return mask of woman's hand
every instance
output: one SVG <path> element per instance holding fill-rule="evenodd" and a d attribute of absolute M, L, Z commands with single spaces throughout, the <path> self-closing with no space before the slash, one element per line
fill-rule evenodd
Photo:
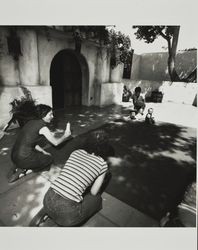
<path fill-rule="evenodd" d="M 61 144 L 61 143 L 65 141 L 71 136 L 70 123 L 68 122 L 66 126 L 66 128 L 62 136 L 60 137 L 56 137 L 46 126 L 42 127 L 39 131 L 39 134 L 44 135 L 47 140 L 55 146 L 57 146 Z"/>
<path fill-rule="evenodd" d="M 41 147 L 38 145 L 36 145 L 35 148 L 36 150 L 46 155 L 50 155 L 51 157 L 51 153 L 50 153 L 46 151 Z"/>
<path fill-rule="evenodd" d="M 71 126 L 69 121 L 66 125 L 66 128 L 64 133 L 65 137 L 67 137 L 71 136 Z"/>

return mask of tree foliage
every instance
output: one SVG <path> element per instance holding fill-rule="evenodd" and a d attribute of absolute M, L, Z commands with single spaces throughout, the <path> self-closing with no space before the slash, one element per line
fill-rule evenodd
<path fill-rule="evenodd" d="M 131 42 L 130 38 L 121 32 L 119 31 L 116 32 L 115 30 L 111 29 L 108 34 L 107 46 L 111 56 L 111 67 L 113 68 L 117 66 L 117 65 L 121 63 L 125 63 L 127 61 L 128 57 L 132 51 L 131 46 Z"/>
<path fill-rule="evenodd" d="M 11 108 L 10 112 L 12 115 L 12 120 L 16 120 L 21 121 L 18 123 L 21 123 L 23 125 L 28 121 L 34 118 L 37 118 L 36 102 L 37 101 L 33 99 L 31 93 L 26 87 L 22 86 L 20 86 L 21 89 L 24 95 L 19 98 L 15 98 L 11 103 L 10 101 Z"/>
<path fill-rule="evenodd" d="M 73 31 L 73 36 L 82 42 L 86 39 L 90 39 L 96 41 L 94 42 L 99 42 L 100 45 L 106 47 L 110 55 L 110 63 L 112 68 L 116 67 L 119 63 L 125 63 L 130 53 L 132 53 L 131 48 L 131 42 L 130 37 L 126 35 L 119 31 L 115 31 L 114 29 L 108 29 L 107 26 L 70 26 L 72 33 Z M 68 32 L 68 26 L 66 29 L 67 29 Z"/>
<path fill-rule="evenodd" d="M 80 48 L 81 44 L 86 40 L 92 41 L 96 43 L 102 48 L 102 47 L 106 47 L 108 52 L 110 56 L 110 63 L 112 68 L 116 67 L 117 65 L 121 63 L 125 63 L 131 54 L 132 53 L 130 37 L 124 34 L 120 31 L 116 31 L 112 28 L 109 26 L 102 25 L 98 26 L 85 26 L 81 25 L 83 26 L 31 26 L 35 28 L 33 29 L 40 30 L 44 30 L 49 41 L 50 41 L 50 29 L 60 30 L 66 34 L 70 34 L 69 33 L 73 36 L 75 43 L 77 43 Z"/>
<path fill-rule="evenodd" d="M 154 42 L 154 40 L 160 36 L 162 36 L 164 39 L 169 40 L 173 37 L 174 31 L 175 26 L 133 26 L 133 28 L 137 28 L 137 31 L 135 32 L 136 38 L 142 40 L 142 39 L 146 41 L 144 42 L 150 43 Z"/>

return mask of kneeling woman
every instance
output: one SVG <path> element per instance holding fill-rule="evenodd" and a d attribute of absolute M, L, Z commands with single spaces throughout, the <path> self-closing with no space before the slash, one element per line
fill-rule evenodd
<path fill-rule="evenodd" d="M 67 123 L 65 131 L 63 135 L 59 138 L 55 137 L 53 133 L 49 129 L 47 126 L 53 119 L 53 115 L 52 108 L 47 105 L 41 104 L 36 107 L 38 115 L 39 116 L 34 119 L 29 120 L 22 128 L 17 138 L 12 150 L 11 157 L 12 160 L 15 165 L 15 169 L 14 169 L 12 174 L 9 178 L 9 182 L 17 181 L 21 176 L 26 175 L 27 171 L 30 170 L 37 172 L 48 168 L 53 161 L 51 154 L 47 152 L 38 145 L 41 140 L 42 140 L 43 136 L 52 144 L 56 146 L 68 139 L 71 136 L 70 125 L 71 124 Z"/>
<path fill-rule="evenodd" d="M 108 166 L 105 160 L 108 147 L 107 135 L 102 130 L 91 133 L 85 143 L 85 147 L 82 149 L 75 150 L 70 156 L 60 174 L 56 180 L 52 184 L 44 198 L 44 210 L 52 220 L 61 226 L 77 226 L 84 222 L 102 208 L 102 200 L 101 195 L 99 192 L 103 183 L 106 174 L 108 170 Z"/>

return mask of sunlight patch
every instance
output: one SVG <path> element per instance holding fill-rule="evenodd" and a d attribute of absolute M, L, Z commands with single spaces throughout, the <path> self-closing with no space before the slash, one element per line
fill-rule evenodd
<path fill-rule="evenodd" d="M 121 165 L 122 161 L 123 161 L 122 158 L 118 157 L 108 157 L 108 159 L 111 165 L 113 166 L 117 166 Z"/>
<path fill-rule="evenodd" d="M 122 182 L 126 180 L 126 178 L 122 176 L 118 176 L 117 180 L 120 182 Z"/>
<path fill-rule="evenodd" d="M 115 138 L 114 142 L 115 141 L 120 141 L 122 137 L 119 137 Z"/>
<path fill-rule="evenodd" d="M 171 136 L 169 135 L 160 135 L 160 139 L 171 139 Z"/>
<path fill-rule="evenodd" d="M 20 218 L 20 214 L 18 213 L 14 213 L 12 216 L 12 220 L 15 221 L 16 221 Z"/>
<path fill-rule="evenodd" d="M 0 155 L 7 155 L 7 153 L 5 152 L 0 152 Z"/>
<path fill-rule="evenodd" d="M 121 117 L 121 115 L 119 114 L 114 114 L 113 117 L 117 118 L 117 119 Z"/>
<path fill-rule="evenodd" d="M 117 126 L 121 126 L 125 124 L 125 122 L 118 121 L 120 122 L 116 121 L 111 121 L 108 123 L 113 124 Z"/>
<path fill-rule="evenodd" d="M 6 148 L 2 148 L 0 151 L 0 155 L 7 155 L 7 151 L 9 151 L 9 148 L 5 147 Z"/>
<path fill-rule="evenodd" d="M 27 202 L 30 202 L 34 200 L 35 198 L 36 197 L 32 194 L 29 194 L 27 198 Z"/>

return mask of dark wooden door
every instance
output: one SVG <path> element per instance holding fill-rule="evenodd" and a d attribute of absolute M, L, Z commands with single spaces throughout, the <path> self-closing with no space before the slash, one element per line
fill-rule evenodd
<path fill-rule="evenodd" d="M 81 105 L 82 103 L 82 74 L 80 65 L 78 61 L 74 55 L 69 53 L 62 53 L 56 56 L 52 62 L 50 74 L 50 83 L 52 87 L 52 92 L 53 108 L 56 109 L 62 109 L 66 106 L 74 106 Z"/>
<path fill-rule="evenodd" d="M 67 55 L 64 59 L 64 84 L 63 82 L 64 88 L 64 102 L 65 106 L 72 105 L 76 106 L 77 105 L 81 105 L 82 87 L 82 75 L 80 65 L 77 60 L 73 55 Z"/>

